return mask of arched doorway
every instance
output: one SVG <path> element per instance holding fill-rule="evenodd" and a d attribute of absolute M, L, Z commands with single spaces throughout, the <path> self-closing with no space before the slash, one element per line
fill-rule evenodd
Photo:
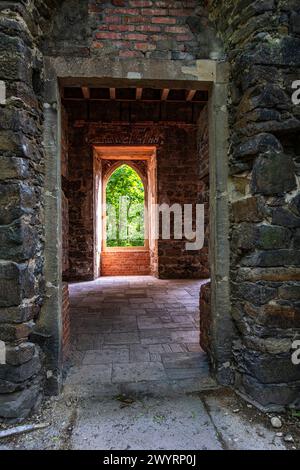
<path fill-rule="evenodd" d="M 126 163 L 122 163 L 117 165 L 113 170 L 106 181 L 105 190 L 105 207 L 104 205 L 106 223 L 104 225 L 105 233 L 103 238 L 106 249 L 115 248 L 123 248 L 127 250 L 136 247 L 146 247 L 148 238 L 146 231 L 145 217 L 147 216 L 147 210 L 145 207 L 145 188 L 142 180 L 137 171 L 130 165 Z"/>

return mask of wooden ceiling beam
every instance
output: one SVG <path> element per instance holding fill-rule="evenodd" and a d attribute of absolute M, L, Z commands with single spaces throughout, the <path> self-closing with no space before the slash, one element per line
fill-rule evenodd
<path fill-rule="evenodd" d="M 83 86 L 82 88 L 81 86 L 82 92 L 82 93 L 85 99 L 90 99 L 90 91 L 89 87 L 87 87 Z"/>
<path fill-rule="evenodd" d="M 110 88 L 109 90 L 110 94 L 110 98 L 111 100 L 115 100 L 116 98 L 116 89 L 114 88 Z"/>
<path fill-rule="evenodd" d="M 166 101 L 168 97 L 170 90 L 168 89 L 163 89 L 161 93 L 161 99 L 162 101 Z"/>
<path fill-rule="evenodd" d="M 141 100 L 142 96 L 143 89 L 141 88 L 136 88 L 136 100 Z"/>
<path fill-rule="evenodd" d="M 192 101 L 195 95 L 197 90 L 188 90 L 186 93 L 186 100 L 188 101 Z"/>

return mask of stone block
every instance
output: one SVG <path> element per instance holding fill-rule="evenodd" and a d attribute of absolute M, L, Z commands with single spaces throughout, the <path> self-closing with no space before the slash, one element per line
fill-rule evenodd
<path fill-rule="evenodd" d="M 2 341 L 9 342 L 18 341 L 22 340 L 27 339 L 32 329 L 32 323 L 11 324 L 7 324 L 1 323 L 0 326 L 0 338 Z"/>
<path fill-rule="evenodd" d="M 2 261 L 0 264 L 0 307 L 6 307 L 17 306 L 23 297 L 32 297 L 34 290 L 34 278 L 32 274 L 29 270 L 27 264 L 18 264 L 7 261 Z"/>
<path fill-rule="evenodd" d="M 0 379 L 8 381 L 14 383 L 20 383 L 24 382 L 34 376 L 39 372 L 41 368 L 41 364 L 39 356 L 39 351 L 40 350 L 36 349 L 33 357 L 28 361 L 20 365 L 3 364 L 0 368 Z"/>
<path fill-rule="evenodd" d="M 12 307 L 0 308 L 0 323 L 21 323 L 26 322 L 33 319 L 33 318 L 38 312 L 38 306 L 29 304 L 27 305 L 20 305 Z"/>
<path fill-rule="evenodd" d="M 251 190 L 253 194 L 259 193 L 265 195 L 270 195 L 281 194 L 292 190 L 296 188 L 295 168 L 291 155 L 286 155 L 280 152 L 274 152 L 263 155 L 260 155 L 256 160 L 254 164 L 251 181 Z"/>
<path fill-rule="evenodd" d="M 24 157 L 28 159 L 28 160 L 39 161 L 41 160 L 41 149 L 34 145 L 33 141 L 31 140 L 21 132 L 14 132 L 10 130 L 1 130 L 0 135 L 0 151 L 2 155 L 6 158 Z M 5 165 L 5 162 L 2 164 Z"/>
<path fill-rule="evenodd" d="M 233 218 L 235 222 L 256 222 L 261 221 L 263 217 L 260 210 L 258 199 L 255 197 L 247 197 L 247 198 L 236 201 L 231 204 Z"/>
<path fill-rule="evenodd" d="M 19 388 L 18 384 L 15 384 L 15 383 L 0 379 L 0 397 L 2 393 L 3 394 L 6 394 L 11 393 L 15 391 Z"/>
<path fill-rule="evenodd" d="M 244 251 L 259 249 L 264 250 L 273 249 L 288 248 L 291 237 L 291 234 L 289 230 L 284 227 L 264 224 L 258 225 L 243 223 L 236 227 L 235 227 L 232 233 L 232 249 L 238 248 Z"/>
<path fill-rule="evenodd" d="M 38 245 L 38 237 L 36 229 L 21 219 L 19 219 L 6 226 L 0 226 L 0 258 L 9 260 L 20 261 L 24 261 L 32 257 L 37 249 Z"/>
<path fill-rule="evenodd" d="M 281 286 L 278 291 L 278 294 L 281 299 L 288 300 L 299 300 L 300 298 L 300 284 L 298 283 L 288 283 L 286 284 Z"/>
<path fill-rule="evenodd" d="M 24 133 L 30 136 L 34 136 L 38 135 L 39 128 L 37 122 L 34 115 L 30 113 L 27 109 L 17 108 L 7 106 L 2 108 L 0 116 L 0 128 L 6 131 L 11 131 L 20 133 Z"/>
<path fill-rule="evenodd" d="M 10 365 L 14 365 L 15 366 L 23 364 L 27 362 L 33 358 L 36 348 L 34 344 L 29 342 L 25 342 L 20 344 L 16 346 L 7 346 L 6 349 L 6 363 Z"/>
<path fill-rule="evenodd" d="M 0 183 L 0 225 L 8 225 L 18 218 L 22 215 L 31 213 L 35 205 L 36 201 L 35 193 L 34 192 L 34 188 L 24 183 L 10 183 L 8 184 Z"/>
<path fill-rule="evenodd" d="M 244 347 L 239 350 L 235 350 L 234 353 L 235 359 L 239 369 L 252 376 L 261 383 L 266 384 L 276 384 L 300 381 L 300 368 L 292 363 L 291 356 L 291 352 L 280 354 L 267 354 L 260 351 L 255 351 Z"/>
<path fill-rule="evenodd" d="M 249 283 L 245 282 L 246 283 L 242 283 L 232 284 L 232 294 L 242 300 L 246 300 L 255 305 L 262 305 L 266 303 L 275 298 L 277 293 L 277 289 L 270 287 L 264 283 L 264 284 Z"/>
<path fill-rule="evenodd" d="M 283 149 L 281 144 L 277 138 L 274 135 L 266 133 L 262 133 L 254 136 L 238 146 L 234 153 L 234 158 L 245 158 L 254 157 L 260 153 L 264 153 L 271 150 L 277 152 L 281 152 Z"/>
<path fill-rule="evenodd" d="M 17 179 L 23 179 L 28 177 L 29 171 L 28 161 L 22 158 L 10 157 L 4 156 L 0 156 L 0 180 Z"/>
<path fill-rule="evenodd" d="M 285 329 L 292 328 L 300 328 L 300 309 L 291 305 L 284 305 L 277 303 L 272 303 L 262 307 L 259 313 L 259 320 L 261 323 L 266 325 L 270 328 L 274 327 L 279 328 Z"/>
<path fill-rule="evenodd" d="M 253 282 L 258 281 L 272 281 L 277 282 L 300 281 L 300 269 L 293 267 L 272 267 L 270 268 L 255 268 L 257 269 L 249 268 L 241 268 L 237 271 L 237 275 L 235 279 L 237 282 L 249 281 Z"/>
<path fill-rule="evenodd" d="M 280 250 L 257 251 L 254 253 L 244 257 L 241 262 L 241 266 L 266 267 L 274 267 L 287 266 L 285 267 L 294 266 L 300 266 L 300 250 L 278 249 Z"/>
<path fill-rule="evenodd" d="M 300 382 L 291 384 L 284 383 L 278 384 L 263 384 L 251 376 L 246 374 L 242 377 L 240 389 L 247 395 L 251 397 L 251 399 L 255 400 L 261 405 L 270 410 L 277 410 L 289 405 L 293 405 L 299 407 L 300 386 Z"/>
<path fill-rule="evenodd" d="M 280 207 L 276 207 L 278 208 L 274 208 L 272 216 L 272 223 L 276 225 L 281 225 L 286 227 L 295 228 L 300 227 L 300 217 L 297 216 L 292 212 L 286 208 Z"/>
<path fill-rule="evenodd" d="M 291 21 L 292 31 L 297 34 L 300 34 L 300 16 L 299 11 L 298 13 L 294 12 L 293 12 L 291 16 Z"/>
<path fill-rule="evenodd" d="M 0 417 L 9 419 L 13 419 L 18 418 L 18 419 L 27 417 L 36 406 L 39 401 L 40 396 L 41 392 L 41 388 L 39 384 L 33 384 L 32 386 L 23 390 L 19 392 L 4 394 L 0 395 Z"/>

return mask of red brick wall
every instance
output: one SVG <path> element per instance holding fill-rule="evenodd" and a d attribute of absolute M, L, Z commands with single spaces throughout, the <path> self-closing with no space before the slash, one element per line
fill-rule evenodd
<path fill-rule="evenodd" d="M 162 204 L 195 204 L 208 198 L 208 173 L 208 151 L 206 113 L 202 116 L 203 128 L 200 147 L 199 144 L 198 126 L 194 123 L 176 122 L 185 119 L 189 119 L 190 113 L 182 113 L 180 107 L 168 108 L 167 115 L 174 121 L 152 122 L 114 122 L 102 122 L 111 117 L 107 107 L 97 106 L 89 108 L 90 121 L 87 120 L 82 104 L 68 104 L 69 117 L 69 185 L 70 205 L 69 214 L 70 218 L 69 259 L 69 280 L 93 279 L 93 183 L 93 164 L 92 145 L 155 145 L 157 149 L 157 203 Z M 174 240 L 158 240 L 158 263 L 155 263 L 156 275 L 162 278 L 192 278 L 207 277 L 209 272 L 208 263 L 208 244 L 201 250 L 186 251 L 185 246 L 187 240 Z M 149 112 L 147 105 L 143 104 L 143 116 Z M 133 112 L 134 106 L 131 106 L 131 116 L 138 117 Z M 127 111 L 124 117 L 128 118 Z M 206 162 L 201 162 L 202 157 Z M 111 113 L 115 112 L 111 107 Z M 208 218 L 208 207 L 206 213 Z"/>
<path fill-rule="evenodd" d="M 150 256 L 149 252 L 140 251 L 120 252 L 108 252 L 110 251 L 101 253 L 101 275 L 104 276 L 129 275 L 150 275 Z"/>

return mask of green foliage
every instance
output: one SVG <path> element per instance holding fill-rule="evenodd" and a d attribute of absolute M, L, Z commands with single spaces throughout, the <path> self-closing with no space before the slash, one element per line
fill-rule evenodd
<path fill-rule="evenodd" d="M 111 176 L 106 187 L 107 221 L 107 247 L 144 246 L 144 186 L 138 174 L 129 166 L 124 164 L 117 168 Z"/>

